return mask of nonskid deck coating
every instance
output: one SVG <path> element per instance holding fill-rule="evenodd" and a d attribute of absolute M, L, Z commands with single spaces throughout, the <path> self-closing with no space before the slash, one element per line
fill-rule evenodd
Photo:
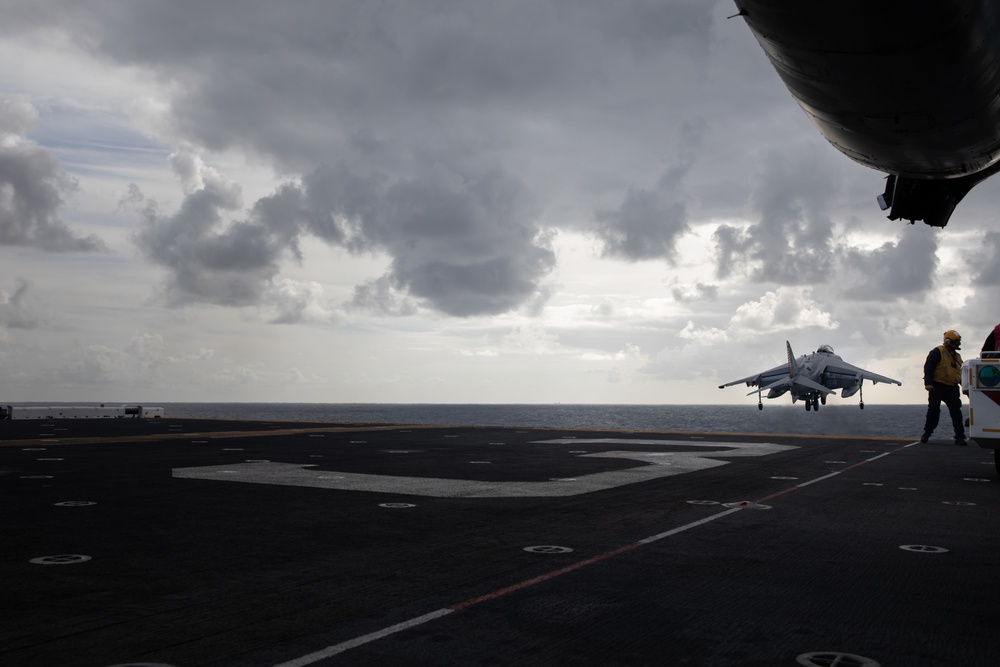
<path fill-rule="evenodd" d="M 114 437 L 115 423 L 94 440 L 69 446 L 33 440 L 0 450 L 9 539 L 3 565 L 14 621 L 0 628 L 0 664 L 63 665 L 468 664 L 622 664 L 795 665 L 810 652 L 833 650 L 867 657 L 881 664 L 996 664 L 988 613 L 997 598 L 996 480 L 989 451 L 900 440 L 702 433 L 694 434 L 465 427 L 309 425 L 270 422 L 270 434 L 252 422 L 205 425 L 205 420 L 166 420 L 139 443 L 134 430 Z M 392 487 L 364 491 L 176 477 L 177 470 L 286 463 L 325 477 L 357 475 L 573 485 L 571 480 L 663 464 L 591 454 L 630 451 L 658 460 L 737 450 L 709 442 L 770 443 L 790 447 L 760 457 L 716 456 L 712 467 L 563 497 L 479 498 L 405 494 Z M 89 560 L 61 565 L 34 564 L 39 556 L 89 556 Z M 62 433 L 61 444 L 72 438 L 81 422 L 73 420 Z M 661 438 L 674 444 L 639 444 Z"/>

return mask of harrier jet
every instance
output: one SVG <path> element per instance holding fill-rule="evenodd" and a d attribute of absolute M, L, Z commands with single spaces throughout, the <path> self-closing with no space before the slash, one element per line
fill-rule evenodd
<path fill-rule="evenodd" d="M 815 353 L 794 358 L 790 343 L 786 341 L 787 363 L 753 375 L 721 385 L 720 389 L 741 383 L 758 388 L 746 395 L 758 394 L 758 409 L 762 409 L 761 392 L 768 391 L 767 398 L 776 398 L 790 391 L 793 404 L 798 400 L 805 400 L 805 410 L 819 410 L 820 404 L 826 405 L 826 397 L 837 389 L 842 389 L 841 396 L 847 398 L 861 391 L 863 380 L 868 379 L 874 384 L 880 382 L 901 385 L 901 382 L 846 363 L 829 345 L 821 345 Z M 863 391 L 860 397 L 860 408 L 864 410 Z"/>
<path fill-rule="evenodd" d="M 958 203 L 974 186 L 1000 170 L 1000 0 L 937 0 L 930 2 L 843 0 L 831 3 L 802 0 L 735 0 L 738 16 L 743 17 L 785 85 L 819 131 L 837 149 L 859 163 L 888 174 L 884 191 L 876 200 L 891 220 L 924 221 L 927 225 L 944 227 Z"/>

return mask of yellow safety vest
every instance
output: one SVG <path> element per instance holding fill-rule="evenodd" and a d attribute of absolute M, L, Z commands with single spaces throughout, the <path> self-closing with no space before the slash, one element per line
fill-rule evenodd
<path fill-rule="evenodd" d="M 948 385 L 958 385 L 961 381 L 961 369 L 963 361 L 958 353 L 950 351 L 946 346 L 942 344 L 937 347 L 941 354 L 941 358 L 934 372 L 933 379 L 936 382 Z"/>

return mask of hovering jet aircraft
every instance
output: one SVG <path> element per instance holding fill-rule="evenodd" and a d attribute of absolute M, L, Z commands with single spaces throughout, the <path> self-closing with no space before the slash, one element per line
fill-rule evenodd
<path fill-rule="evenodd" d="M 924 221 L 927 225 L 945 227 L 956 206 L 972 187 L 1000 170 L 1000 0 L 936 0 L 932 2 L 873 2 L 869 0 L 840 0 L 834 3 L 797 0 L 734 0 L 739 16 L 743 17 L 792 95 L 831 145 L 859 163 L 889 174 L 878 203 L 891 220 Z"/>
<path fill-rule="evenodd" d="M 790 391 L 793 404 L 800 399 L 805 401 L 805 409 L 818 411 L 820 404 L 826 405 L 826 397 L 837 389 L 842 389 L 841 396 L 847 398 L 862 390 L 863 380 L 868 379 L 874 384 L 880 382 L 901 385 L 899 381 L 860 368 L 847 363 L 828 345 L 821 345 L 816 352 L 795 358 L 789 342 L 786 340 L 787 363 L 751 376 L 720 385 L 723 388 L 741 383 L 758 388 L 746 395 L 758 394 L 758 409 L 763 409 L 761 393 L 767 391 L 767 399 L 776 398 Z M 864 410 L 863 391 L 860 396 L 860 408 Z"/>

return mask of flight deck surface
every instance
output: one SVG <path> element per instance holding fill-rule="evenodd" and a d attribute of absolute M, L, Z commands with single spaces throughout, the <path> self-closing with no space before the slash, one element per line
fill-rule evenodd
<path fill-rule="evenodd" d="M 0 487 L 4 509 L 4 622 L 0 626 L 0 664 L 24 666 L 201 665 L 831 665 L 994 665 L 1000 663 L 995 615 L 1000 599 L 999 483 L 989 450 L 883 438 L 192 420 L 125 420 L 0 421 Z"/>

